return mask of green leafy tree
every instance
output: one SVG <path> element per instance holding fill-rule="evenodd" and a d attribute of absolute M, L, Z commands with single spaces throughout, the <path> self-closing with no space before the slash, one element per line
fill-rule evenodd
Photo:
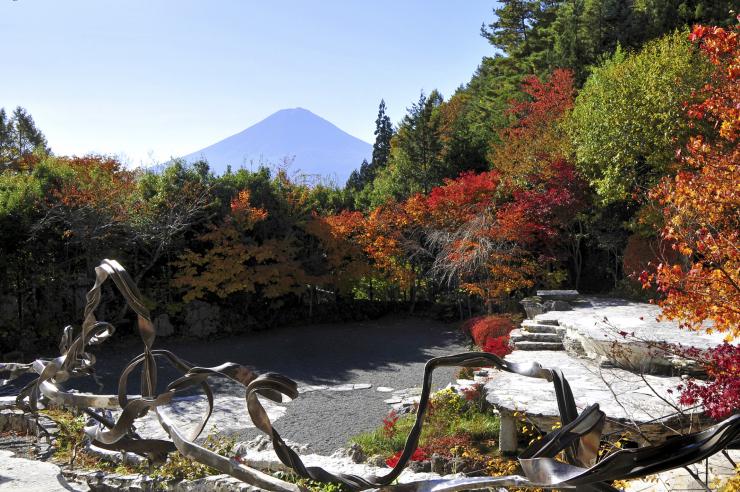
<path fill-rule="evenodd" d="M 684 32 L 677 32 L 647 45 L 637 53 L 627 54 L 620 49 L 593 72 L 578 96 L 573 110 L 570 133 L 573 140 L 579 169 L 589 180 L 603 202 L 608 203 L 629 198 L 632 193 L 644 191 L 655 184 L 665 173 L 676 152 L 687 140 L 689 127 L 682 117 L 684 110 L 684 102 L 691 99 L 693 91 L 703 84 L 708 74 L 707 65 L 690 45 Z"/>

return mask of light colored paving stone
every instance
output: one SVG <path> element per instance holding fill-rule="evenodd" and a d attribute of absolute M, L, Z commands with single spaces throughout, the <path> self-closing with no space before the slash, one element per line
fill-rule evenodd
<path fill-rule="evenodd" d="M 381 392 L 393 392 L 394 390 L 394 389 L 390 387 L 380 386 L 376 388 L 376 391 Z"/>
<path fill-rule="evenodd" d="M 366 383 L 351 383 L 347 384 L 343 384 L 335 386 L 329 386 L 327 391 L 340 391 L 338 392 L 346 391 L 350 391 L 366 389 L 370 389 L 372 386 L 372 384 Z"/>
<path fill-rule="evenodd" d="M 579 303 L 572 311 L 552 311 L 536 316 L 534 322 L 540 324 L 557 322 L 565 331 L 564 344 L 568 350 L 582 354 L 600 363 L 606 362 L 631 371 L 658 374 L 692 371 L 691 365 L 684 360 L 667 353 L 658 347 L 662 344 L 679 344 L 697 347 L 701 349 L 710 348 L 723 343 L 723 335 L 681 330 L 676 322 L 655 320 L 661 311 L 658 307 L 650 304 L 626 301 L 622 299 L 583 297 L 588 304 Z"/>
<path fill-rule="evenodd" d="M 253 428 L 254 426 L 248 414 L 244 397 L 226 396 L 215 395 L 213 412 L 206 427 L 202 433 L 201 438 L 216 432 L 223 433 L 236 433 L 246 428 Z M 206 396 L 196 395 L 195 396 L 178 398 L 162 410 L 181 431 L 187 433 L 198 425 L 207 408 Z M 142 418 L 136 421 L 136 430 L 142 437 L 164 439 L 168 437 L 152 411 Z M 270 419 L 273 423 L 284 415 L 286 411 L 286 407 L 261 397 L 259 397 Z M 111 413 L 116 419 L 120 414 L 120 410 Z"/>
<path fill-rule="evenodd" d="M 624 492 L 664 492 L 687 491 L 705 491 L 706 489 L 698 482 L 683 468 L 679 468 L 658 474 L 649 476 L 639 480 L 630 480 Z M 734 469 L 728 460 L 720 454 L 716 454 L 708 459 L 708 463 L 704 461 L 688 466 L 692 471 L 714 491 L 719 486 L 726 480 L 734 475 Z M 740 451 L 732 450 L 727 451 L 735 462 L 740 461 Z"/>
<path fill-rule="evenodd" d="M 522 321 L 521 326 L 527 328 L 535 326 L 544 326 L 548 327 L 552 326 L 557 327 L 559 324 L 557 319 L 551 318 L 547 318 L 543 315 L 539 315 L 537 320 L 533 319 L 526 319 Z"/>
<path fill-rule="evenodd" d="M 530 341 L 515 341 L 514 345 L 517 350 L 530 351 L 543 351 L 547 350 L 556 351 L 561 351 L 565 348 L 561 342 Z"/>
<path fill-rule="evenodd" d="M 544 342 L 561 343 L 561 339 L 557 333 L 550 333 L 530 332 L 527 330 L 520 329 L 514 330 L 510 333 L 510 340 L 515 343 L 527 341 L 536 342 Z"/>
<path fill-rule="evenodd" d="M 317 391 L 321 391 L 326 390 L 330 387 L 326 385 L 303 385 L 298 388 L 299 393 L 307 393 Z"/>
<path fill-rule="evenodd" d="M 16 408 L 15 404 L 16 398 L 16 396 L 12 395 L 14 396 L 1 396 L 0 399 L 0 410 L 8 409 L 12 409 Z"/>
<path fill-rule="evenodd" d="M 34 492 L 86 491 L 90 489 L 85 485 L 69 482 L 63 478 L 59 467 L 51 463 L 14 457 L 12 452 L 5 450 L 0 450 L 0 491 L 5 492 L 15 491 Z"/>
<path fill-rule="evenodd" d="M 667 403 L 655 395 L 653 389 L 663 398 L 677 405 L 677 393 L 670 394 L 680 383 L 680 378 L 645 375 L 643 380 L 641 376 L 621 369 L 600 368 L 588 360 L 574 358 L 561 351 L 515 351 L 505 359 L 515 362 L 539 362 L 543 367 L 561 369 L 571 387 L 579 411 L 594 403 L 598 403 L 607 416 L 607 432 L 617 431 L 634 428 L 633 423 L 648 423 L 640 427 L 649 437 L 666 436 L 667 430 L 661 422 L 662 417 L 674 414 L 675 410 Z M 517 411 L 524 412 L 541 430 L 548 431 L 560 420 L 553 384 L 542 379 L 532 378 L 499 371 L 491 381 L 486 384 L 487 400 L 504 414 L 510 414 Z M 634 437 L 640 442 L 639 435 Z"/>
<path fill-rule="evenodd" d="M 544 300 L 571 300 L 575 299 L 579 297 L 579 292 L 576 290 L 538 290 L 536 295 Z"/>

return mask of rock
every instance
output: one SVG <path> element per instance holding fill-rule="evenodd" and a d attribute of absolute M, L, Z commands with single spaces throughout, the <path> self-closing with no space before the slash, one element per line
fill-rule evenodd
<path fill-rule="evenodd" d="M 380 386 L 376 388 L 376 391 L 381 392 L 392 392 L 393 390 L 394 389 L 390 387 Z"/>
<path fill-rule="evenodd" d="M 534 319 L 538 315 L 543 314 L 547 311 L 542 303 L 541 298 L 537 297 L 528 297 L 521 300 L 520 303 L 524 309 L 527 315 L 527 319 Z"/>
<path fill-rule="evenodd" d="M 12 452 L 5 450 L 0 450 L 0 491 L 5 492 L 14 491 L 55 492 L 78 491 L 85 491 L 90 490 L 88 486 L 68 482 L 61 475 L 60 468 L 51 463 L 14 457 Z"/>
<path fill-rule="evenodd" d="M 547 311 L 568 311 L 572 310 L 572 306 L 569 302 L 561 300 L 555 300 L 551 301 L 548 301 L 544 304 Z"/>
<path fill-rule="evenodd" d="M 431 472 L 431 463 L 428 459 L 424 461 L 410 461 L 407 466 L 407 468 L 414 472 L 419 473 Z"/>
<path fill-rule="evenodd" d="M 661 309 L 654 305 L 615 298 L 584 298 L 589 303 L 582 305 L 574 305 L 571 311 L 551 311 L 544 315 L 538 315 L 534 321 L 538 324 L 557 322 L 564 335 L 564 346 L 571 354 L 588 357 L 598 363 L 606 359 L 613 365 L 630 371 L 659 375 L 692 374 L 700 372 L 700 367 L 688 360 L 676 357 L 660 348 L 663 344 L 678 344 L 705 349 L 723 344 L 723 334 L 681 330 L 676 322 L 655 320 Z"/>
<path fill-rule="evenodd" d="M 304 393 L 307 393 L 315 391 L 327 390 L 329 387 L 326 385 L 307 385 L 303 386 L 299 386 L 298 390 L 300 394 Z"/>
<path fill-rule="evenodd" d="M 547 301 L 556 300 L 570 301 L 578 298 L 579 294 L 578 290 L 537 290 L 537 296 L 543 300 Z"/>
<path fill-rule="evenodd" d="M 368 389 L 372 387 L 372 385 L 368 383 L 349 383 L 345 384 L 342 384 L 334 386 L 329 386 L 326 388 L 330 391 L 339 391 L 337 392 L 350 391 L 364 389 Z"/>
<path fill-rule="evenodd" d="M 468 471 L 470 467 L 468 462 L 464 459 L 459 457 L 454 457 L 445 463 L 445 474 L 449 474 L 464 473 Z"/>
<path fill-rule="evenodd" d="M 385 467 L 386 465 L 386 458 L 381 455 L 377 454 L 371 456 L 367 458 L 366 463 L 368 465 L 376 467 Z"/>
<path fill-rule="evenodd" d="M 189 303 L 185 306 L 185 335 L 198 338 L 203 338 L 216 332 L 223 328 L 220 321 L 220 307 L 197 300 Z"/>
<path fill-rule="evenodd" d="M 255 428 L 248 416 L 244 397 L 226 395 L 221 393 L 216 393 L 213 413 L 201 436 L 206 436 L 215 432 L 235 434 L 246 428 Z M 162 412 L 170 418 L 180 431 L 186 433 L 195 428 L 200 422 L 200 418 L 207 410 L 207 398 L 203 395 L 191 395 L 177 398 L 162 408 Z M 136 421 L 136 430 L 142 437 L 159 439 L 166 438 L 167 435 L 153 412 Z M 284 415 L 287 409 L 281 405 L 265 399 L 261 397 L 261 402 L 267 413 L 270 420 L 274 423 Z M 120 409 L 112 412 L 114 419 L 120 415 Z"/>
<path fill-rule="evenodd" d="M 155 318 L 154 323 L 156 331 L 157 336 L 162 337 L 168 337 L 175 333 L 174 327 L 171 322 L 167 314 L 161 314 Z"/>
<path fill-rule="evenodd" d="M 436 453 L 434 453 L 431 458 L 430 463 L 430 472 L 435 473 L 442 475 L 446 474 L 445 473 L 445 468 L 446 460 Z"/>
<path fill-rule="evenodd" d="M 362 463 L 366 461 L 367 457 L 359 444 L 355 443 L 350 446 L 350 447 L 347 451 L 347 456 L 355 463 Z"/>
<path fill-rule="evenodd" d="M 516 351 L 506 357 L 507 361 L 518 363 L 538 362 L 544 367 L 561 369 L 573 392 L 576 408 L 580 411 L 597 402 L 608 417 L 604 433 L 621 432 L 635 421 L 649 440 L 659 442 L 672 433 L 671 428 L 681 428 L 681 424 L 675 417 L 675 410 L 669 402 L 675 403 L 675 395 L 670 394 L 681 382 L 681 378 L 646 375 L 642 376 L 617 368 L 598 368 L 593 361 L 571 357 L 565 351 L 547 351 L 525 352 Z M 504 442 L 509 452 L 516 439 L 508 433 L 516 432 L 513 422 L 506 421 L 513 412 L 521 412 L 542 431 L 550 431 L 553 425 L 560 420 L 553 384 L 541 379 L 502 372 L 492 381 L 486 384 L 486 400 L 501 412 L 502 420 L 500 443 Z M 683 420 L 683 425 L 688 425 L 691 420 L 694 426 L 699 415 L 695 413 L 695 418 Z M 700 410 L 686 410 L 688 416 Z M 673 416 L 661 420 L 660 416 Z M 619 401 L 615 400 L 614 394 L 618 395 Z M 661 397 L 655 396 L 654 389 Z"/>

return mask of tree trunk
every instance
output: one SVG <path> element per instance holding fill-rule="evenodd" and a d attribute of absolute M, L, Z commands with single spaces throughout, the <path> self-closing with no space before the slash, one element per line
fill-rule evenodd
<path fill-rule="evenodd" d="M 410 303 L 409 314 L 413 314 L 415 307 L 417 296 L 417 280 L 414 280 L 411 285 L 410 294 Z"/>

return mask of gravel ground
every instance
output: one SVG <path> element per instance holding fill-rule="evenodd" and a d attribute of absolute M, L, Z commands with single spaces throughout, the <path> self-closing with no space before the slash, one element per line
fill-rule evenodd
<path fill-rule="evenodd" d="M 284 439 L 308 445 L 311 452 L 326 454 L 346 445 L 350 436 L 378 427 L 390 408 L 383 401 L 392 394 L 376 391 L 378 386 L 402 389 L 421 385 L 424 363 L 431 357 L 468 350 L 465 339 L 452 325 L 417 318 L 387 317 L 379 320 L 352 323 L 315 325 L 277 329 L 265 332 L 206 341 L 193 341 L 157 339 L 154 347 L 169 349 L 182 358 L 201 366 L 213 366 L 229 361 L 251 366 L 259 373 L 278 372 L 295 380 L 301 385 L 336 385 L 350 383 L 371 383 L 373 388 L 348 391 L 319 390 L 303 393 L 295 400 L 286 404 L 287 413 L 274 424 Z M 106 393 L 116 393 L 118 376 L 129 360 L 141 351 L 140 341 L 130 340 L 95 349 L 98 360 L 96 367 Z M 442 387 L 454 380 L 455 368 L 443 368 L 435 372 L 435 387 Z M 159 369 L 158 380 L 163 387 L 179 375 L 165 365 Z M 213 380 L 216 391 L 238 394 L 239 390 L 232 382 Z M 90 381 L 76 380 L 71 387 L 84 391 L 98 391 Z M 239 439 L 248 439 L 257 435 L 258 431 L 250 429 L 239 434 Z M 137 378 L 132 376 L 128 393 L 138 392 Z"/>

